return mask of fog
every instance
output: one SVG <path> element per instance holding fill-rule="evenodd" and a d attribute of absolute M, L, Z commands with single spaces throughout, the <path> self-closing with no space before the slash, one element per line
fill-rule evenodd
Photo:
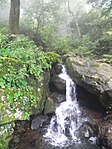
<path fill-rule="evenodd" d="M 5 7 L 3 3 L 3 6 L 0 6 L 0 23 L 8 22 L 9 17 L 10 5 L 10 0 L 6 3 L 5 2 Z M 19 6 L 21 6 L 20 9 L 21 7 L 20 12 L 20 18 L 22 19 L 26 13 L 25 11 L 29 9 L 29 12 L 27 13 L 30 13 L 31 8 L 35 6 L 34 5 L 33 2 L 36 0 L 20 0 L 21 5 Z M 65 2 L 60 7 L 63 11 L 61 15 L 62 15 L 64 16 L 60 16 L 60 20 L 64 20 L 65 22 L 69 22 L 71 19 L 71 15 L 69 14 L 67 8 L 68 10 L 67 5 L 67 0 L 65 0 Z M 74 15 L 76 12 L 76 11 L 80 9 L 79 2 L 80 4 L 80 1 L 76 0 L 75 2 L 72 0 L 70 0 L 70 4 L 71 10 L 75 10 Z M 48 4 L 51 5 L 51 3 L 56 4 L 56 2 L 60 2 L 57 0 L 53 2 L 53 0 L 43 0 L 45 6 L 46 5 L 48 8 Z M 38 2 L 42 3 L 42 0 L 37 0 L 37 3 L 40 3 Z M 83 2 L 83 3 L 81 1 L 81 6 L 82 5 L 84 5 L 85 1 L 83 0 Z M 89 6 L 85 7 L 85 11 L 87 9 L 88 11 L 88 7 Z M 37 9 L 37 14 L 38 12 L 39 14 L 38 9 L 40 9 L 39 6 Z M 52 16 L 50 13 L 49 20 L 51 16 L 51 19 L 52 17 Z M 62 18 L 66 18 L 65 20 Z M 63 23 L 64 22 L 62 22 L 61 27 Z M 52 9 L 51 7 L 50 9 Z"/>
<path fill-rule="evenodd" d="M 7 4 L 4 6 L 0 6 L 0 24 L 3 24 L 8 22 L 9 18 L 9 5 Z"/>
<path fill-rule="evenodd" d="M 79 25 L 83 19 L 83 16 L 86 16 L 86 14 L 90 14 L 89 13 L 93 7 L 91 6 L 95 4 L 94 3 L 87 3 L 87 1 L 89 1 L 91 2 L 91 0 L 20 0 L 20 25 L 23 26 L 34 29 L 37 33 L 39 29 L 40 28 L 46 26 L 50 24 L 55 24 L 58 28 L 57 32 L 60 36 L 64 36 L 68 34 L 70 32 L 74 34 L 78 34 L 76 32 L 79 30 L 77 25 Z M 8 22 L 9 17 L 10 5 L 10 0 L 9 1 L 9 2 L 4 5 L 6 6 L 0 6 L 0 24 L 2 24 Z M 100 3 L 102 1 L 100 0 L 96 1 L 95 2 L 96 5 Z M 79 24 L 77 24 L 77 21 L 79 21 Z M 91 16 L 94 17 L 94 16 L 95 15 Z M 107 1 L 109 0 L 105 0 Z"/>

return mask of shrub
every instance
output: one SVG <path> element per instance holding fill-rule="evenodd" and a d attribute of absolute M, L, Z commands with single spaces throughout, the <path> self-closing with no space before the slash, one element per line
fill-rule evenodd
<path fill-rule="evenodd" d="M 95 42 L 96 46 L 96 48 L 94 52 L 95 54 L 100 55 L 105 54 L 109 54 L 110 53 L 111 55 L 112 51 L 112 35 L 107 34 L 105 35 L 104 35 L 99 39 Z"/>
<path fill-rule="evenodd" d="M 26 37 L 22 36 L 24 35 L 20 36 L 14 37 L 14 39 L 8 43 L 6 48 L 4 48 L 0 49 L 0 67 L 1 65 L 0 74 L 1 78 L 0 79 L 0 87 L 4 90 L 7 95 L 4 95 L 6 99 L 5 99 L 7 103 L 9 106 L 8 110 L 11 108 L 9 107 L 13 105 L 13 110 L 12 110 L 15 114 L 16 109 L 21 107 L 21 105 L 24 105 L 22 111 L 28 111 L 32 104 L 34 104 L 35 105 L 37 101 L 37 98 L 33 90 L 32 86 L 29 86 L 28 81 L 27 83 L 27 78 L 31 77 L 38 81 L 40 81 L 43 74 L 44 70 L 50 69 L 52 67 L 52 63 L 56 63 L 59 59 L 60 58 L 58 54 L 54 53 L 45 53 L 38 48 L 36 46 L 33 41 L 31 41 Z M 23 117 L 25 116 L 25 118 L 27 113 L 25 113 L 23 112 Z M 5 122 L 9 121 L 5 119 L 4 122 Z M 14 118 L 14 114 L 12 117 Z M 5 104 L 2 105 L 5 106 Z M 25 110 L 24 108 L 25 106 Z"/>
<path fill-rule="evenodd" d="M 52 52 L 50 53 L 45 53 L 41 50 L 41 46 L 40 48 L 35 45 L 33 41 L 30 41 L 28 37 L 22 35 L 16 36 L 14 36 L 12 40 L 8 41 L 7 35 L 4 35 L 2 32 L 0 38 L 1 43 L 0 52 L 0 98 L 1 96 L 0 103 L 0 113 L 1 115 L 0 120 L 1 120 L 0 124 L 9 123 L 7 122 L 13 121 L 17 119 L 27 119 L 31 113 L 33 108 L 35 108 L 38 112 L 38 108 L 40 108 L 40 96 L 41 92 L 38 91 L 39 85 L 39 84 L 43 84 L 41 83 L 44 72 L 52 67 L 53 63 L 58 62 L 56 61 L 60 60 L 60 56 L 57 54 Z M 3 141 L 1 138 L 0 143 L 0 148 L 4 141 Z M 2 138 L 5 138 L 5 134 L 2 134 Z M 30 78 L 30 84 L 28 80 L 28 79 Z M 5 39 L 6 40 L 1 40 L 1 39 Z M 3 42 L 6 41 L 8 42 Z"/>
<path fill-rule="evenodd" d="M 74 53 L 79 55 L 82 56 L 91 56 L 93 51 L 94 51 L 95 46 L 94 43 L 92 43 L 88 36 L 83 36 L 83 38 L 79 40 L 75 40 L 74 45 Z"/>

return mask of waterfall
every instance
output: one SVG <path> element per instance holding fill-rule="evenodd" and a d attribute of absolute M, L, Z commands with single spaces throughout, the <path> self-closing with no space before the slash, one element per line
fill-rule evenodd
<path fill-rule="evenodd" d="M 72 143 L 76 142 L 80 142 L 80 140 L 76 134 L 75 132 L 76 132 L 81 125 L 81 112 L 77 101 L 76 94 L 76 87 L 74 83 L 68 74 L 67 74 L 65 66 L 63 66 L 62 73 L 58 76 L 66 81 L 66 101 L 61 103 L 56 109 L 55 114 L 56 115 L 52 117 L 50 124 L 47 130 L 47 132 L 44 136 L 46 140 L 47 141 L 51 144 L 55 146 L 59 146 L 64 147 Z"/>

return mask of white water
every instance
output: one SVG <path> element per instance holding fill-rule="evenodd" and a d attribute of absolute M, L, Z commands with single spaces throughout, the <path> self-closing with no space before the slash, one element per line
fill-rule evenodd
<path fill-rule="evenodd" d="M 55 146 L 59 146 L 64 147 L 74 142 L 80 142 L 79 137 L 78 139 L 75 132 L 81 125 L 82 124 L 80 119 L 81 113 L 77 100 L 76 95 L 76 88 L 74 83 L 68 74 L 67 75 L 66 69 L 63 65 L 62 73 L 58 75 L 60 76 L 59 77 L 65 80 L 66 80 L 66 101 L 61 103 L 56 109 L 55 114 L 55 115 L 51 120 L 50 125 L 47 131 L 47 132 L 44 137 L 47 139 L 45 140 L 50 142 L 49 143 Z"/>

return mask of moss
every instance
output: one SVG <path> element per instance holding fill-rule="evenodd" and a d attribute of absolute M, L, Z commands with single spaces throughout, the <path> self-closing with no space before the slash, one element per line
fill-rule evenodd
<path fill-rule="evenodd" d="M 93 65 L 96 69 L 97 67 L 98 69 L 99 65 L 98 63 L 94 63 Z"/>
<path fill-rule="evenodd" d="M 55 104 L 53 100 L 48 98 L 47 102 L 46 103 L 44 114 L 53 113 L 55 112 L 56 106 L 56 102 Z"/>

